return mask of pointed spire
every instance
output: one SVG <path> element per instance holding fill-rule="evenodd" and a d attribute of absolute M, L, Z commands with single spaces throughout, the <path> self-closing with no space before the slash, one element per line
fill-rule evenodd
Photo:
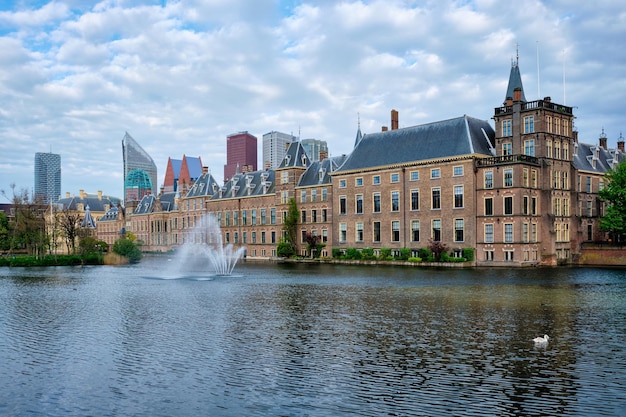
<path fill-rule="evenodd" d="M 360 125 L 360 113 L 357 113 L 358 119 L 358 127 L 354 145 L 355 149 L 358 144 L 359 144 L 362 139 L 362 135 Z"/>
<path fill-rule="evenodd" d="M 519 98 L 522 102 L 526 102 L 521 76 L 519 68 L 518 62 L 512 62 L 512 65 L 508 85 L 504 103 L 506 106 L 507 101 L 511 100 L 511 101 L 515 100 L 515 91 L 519 90 L 521 94 L 520 94 Z"/>

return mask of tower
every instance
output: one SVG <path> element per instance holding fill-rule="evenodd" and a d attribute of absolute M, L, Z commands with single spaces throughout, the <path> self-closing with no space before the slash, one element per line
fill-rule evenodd
<path fill-rule="evenodd" d="M 227 162 L 224 166 L 224 182 L 228 181 L 236 172 L 238 168 L 250 172 L 257 170 L 257 138 L 245 131 L 227 136 Z"/>
<path fill-rule="evenodd" d="M 59 154 L 47 153 L 36 153 L 34 166 L 35 172 L 35 196 L 39 198 L 47 204 L 53 203 L 59 200 L 61 192 L 61 157 Z"/>
<path fill-rule="evenodd" d="M 278 168 L 282 162 L 286 154 L 290 144 L 297 141 L 296 137 L 292 135 L 276 131 L 272 131 L 263 135 L 263 163 L 265 166 L 269 165 L 269 168 L 274 169 Z"/>
<path fill-rule="evenodd" d="M 126 132 L 122 142 L 124 173 L 124 202 L 138 202 L 146 195 L 154 193 L 157 185 L 157 167 L 153 160 L 147 152 Z"/>

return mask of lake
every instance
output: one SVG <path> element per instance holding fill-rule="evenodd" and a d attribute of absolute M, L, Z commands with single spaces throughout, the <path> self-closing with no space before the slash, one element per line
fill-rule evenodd
<path fill-rule="evenodd" d="M 0 415 L 21 416 L 480 416 L 605 416 L 626 415 L 626 270 L 590 268 L 526 269 L 433 269 L 400 267 L 257 263 L 239 262 L 232 277 L 219 277 L 203 271 L 185 271 L 165 257 L 148 258 L 138 265 L 119 267 L 0 268 Z M 532 338 L 549 334 L 548 345 L 534 345 Z"/>

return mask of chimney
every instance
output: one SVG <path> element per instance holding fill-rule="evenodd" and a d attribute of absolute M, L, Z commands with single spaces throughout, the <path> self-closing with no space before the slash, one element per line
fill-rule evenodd
<path fill-rule="evenodd" d="M 320 162 L 324 160 L 328 157 L 328 152 L 324 150 L 320 150 L 319 159 Z"/>
<path fill-rule="evenodd" d="M 85 193 L 83 189 L 82 189 L 80 190 L 79 191 L 79 196 L 82 200 L 85 196 Z"/>
<path fill-rule="evenodd" d="M 617 141 L 617 147 L 620 152 L 625 153 L 625 141 L 622 139 L 621 139 Z"/>
<path fill-rule="evenodd" d="M 98 200 L 102 200 L 103 194 L 102 190 L 98 190 Z"/>
<path fill-rule="evenodd" d="M 521 101 L 521 95 L 522 91 L 521 88 L 518 87 L 514 89 L 514 94 L 513 101 L 516 102 Z"/>
<path fill-rule="evenodd" d="M 70 192 L 66 192 L 66 198 L 70 198 Z"/>
<path fill-rule="evenodd" d="M 548 103 L 552 102 L 551 101 L 551 97 L 550 96 L 546 96 L 545 98 L 544 96 L 544 101 Z"/>
<path fill-rule="evenodd" d="M 382 132 L 386 132 L 388 131 L 388 127 L 386 126 L 382 126 Z"/>
<path fill-rule="evenodd" d="M 209 171 L 209 167 L 207 166 L 203 166 L 202 168 L 202 172 L 203 174 L 207 174 Z"/>
<path fill-rule="evenodd" d="M 394 109 L 392 109 L 391 112 L 391 130 L 397 130 L 399 126 L 399 116 L 398 111 Z"/>
<path fill-rule="evenodd" d="M 266 161 L 264 165 L 265 167 L 265 169 L 266 171 L 271 169 L 271 163 L 270 161 Z"/>
<path fill-rule="evenodd" d="M 605 136 L 601 136 L 599 139 L 599 146 L 604 149 L 606 150 L 607 148 L 607 137 Z"/>

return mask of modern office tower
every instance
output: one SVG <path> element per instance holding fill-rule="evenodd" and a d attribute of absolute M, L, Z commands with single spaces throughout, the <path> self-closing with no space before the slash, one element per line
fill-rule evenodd
<path fill-rule="evenodd" d="M 270 169 L 275 169 L 279 167 L 286 154 L 288 148 L 291 143 L 297 141 L 296 137 L 290 134 L 273 131 L 263 135 L 263 164 L 266 168 L 268 164 Z"/>
<path fill-rule="evenodd" d="M 224 165 L 224 182 L 228 181 L 236 173 L 237 169 L 245 169 L 247 171 L 257 171 L 257 138 L 246 131 L 228 135 L 227 138 L 227 164 Z"/>
<path fill-rule="evenodd" d="M 310 160 L 310 161 L 315 162 L 320 161 L 320 153 L 324 152 L 324 155 L 328 156 L 328 149 L 327 142 L 322 140 L 314 139 L 305 139 L 301 140 L 301 144 Z"/>
<path fill-rule="evenodd" d="M 59 154 L 47 153 L 35 153 L 35 196 L 42 199 L 47 204 L 59 201 L 61 191 L 61 157 Z"/>
<path fill-rule="evenodd" d="M 143 196 L 157 192 L 157 168 L 153 160 L 145 150 L 126 132 L 122 142 L 124 173 L 124 203 L 140 201 Z"/>

